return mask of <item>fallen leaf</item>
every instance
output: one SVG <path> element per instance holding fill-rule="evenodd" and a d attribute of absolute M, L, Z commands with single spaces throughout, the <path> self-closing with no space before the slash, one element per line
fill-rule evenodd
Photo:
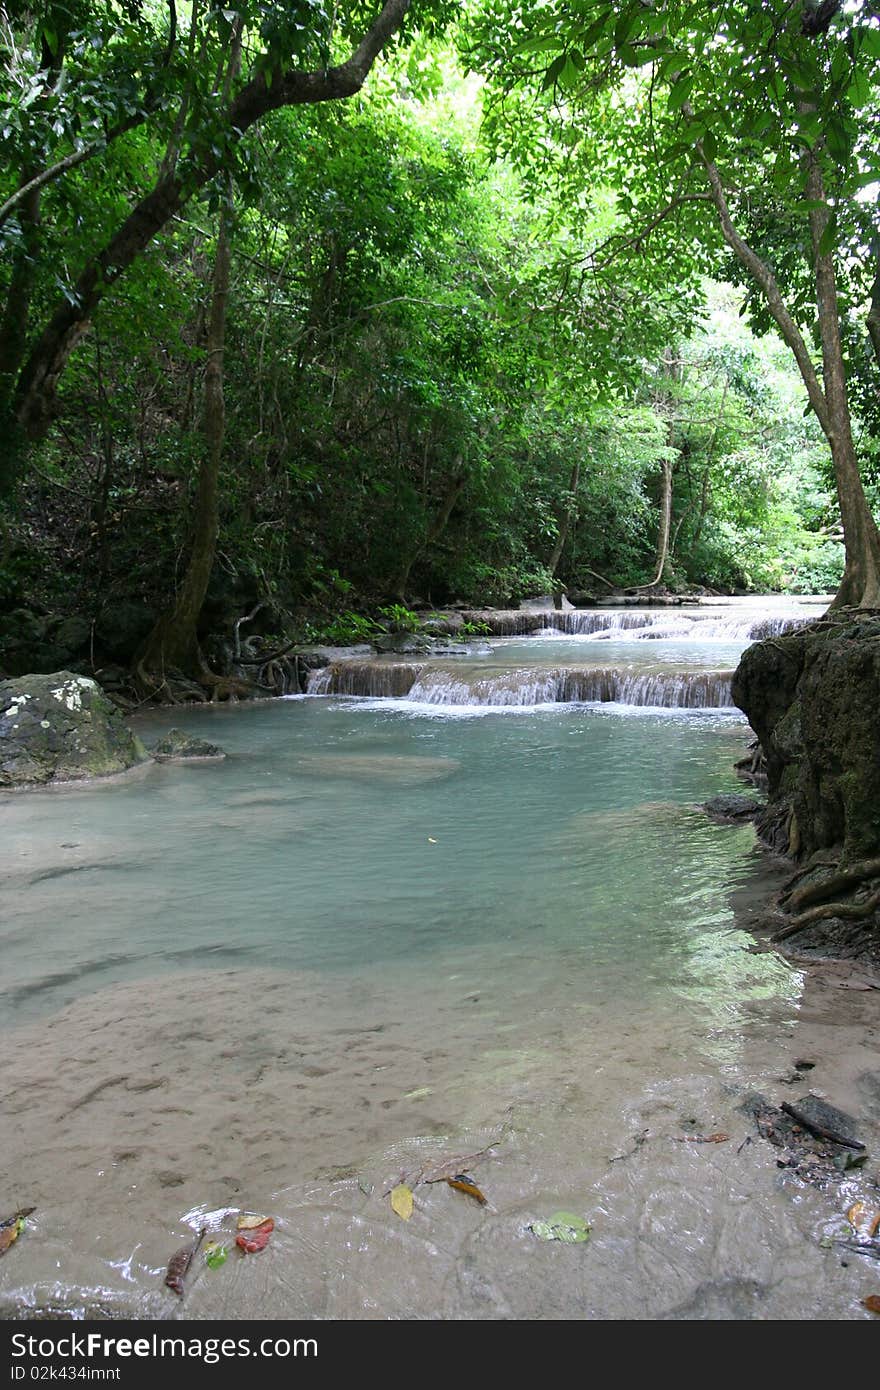
<path fill-rule="evenodd" d="M 866 1219 L 868 1215 L 866 1205 L 861 1201 L 857 1201 L 850 1206 L 846 1211 L 846 1217 L 852 1227 L 858 1232 L 866 1223 Z"/>
<path fill-rule="evenodd" d="M 400 1183 L 390 1192 L 390 1203 L 393 1210 L 401 1219 L 408 1220 L 412 1217 L 414 1205 L 413 1194 L 411 1190 L 406 1184 Z"/>
<path fill-rule="evenodd" d="M 868 1229 L 868 1234 L 871 1239 L 876 1238 L 880 1229 L 880 1211 L 873 1218 Z"/>
<path fill-rule="evenodd" d="M 481 1205 L 487 1205 L 487 1199 L 480 1189 L 468 1175 L 461 1173 L 446 1179 L 449 1186 L 470 1196 Z"/>
<path fill-rule="evenodd" d="M 251 1230 L 261 1228 L 269 1219 L 265 1215 L 247 1214 L 243 1213 L 238 1217 L 237 1224 L 237 1230 Z"/>
<path fill-rule="evenodd" d="M 533 1222 L 529 1228 L 534 1235 L 545 1240 L 556 1240 L 566 1243 L 581 1243 L 589 1240 L 591 1233 L 591 1227 L 582 1217 L 562 1211 L 555 1213 L 546 1221 Z"/>
<path fill-rule="evenodd" d="M 171 1258 L 168 1265 L 165 1280 L 165 1285 L 179 1296 L 183 1296 L 184 1288 L 184 1281 L 193 1259 L 199 1248 L 205 1235 L 205 1228 L 202 1228 L 194 1241 L 179 1249 Z"/>
<path fill-rule="evenodd" d="M 862 1300 L 864 1307 L 872 1313 L 880 1315 L 880 1295 L 871 1295 Z"/>
<path fill-rule="evenodd" d="M 236 1239 L 236 1244 L 244 1253 L 256 1253 L 266 1248 L 274 1227 L 274 1219 L 265 1217 L 261 1224 L 241 1230 Z"/>
<path fill-rule="evenodd" d="M 205 1261 L 208 1267 L 212 1269 L 218 1269 L 225 1263 L 228 1255 L 228 1250 L 226 1246 L 216 1241 L 211 1241 L 207 1243 L 205 1250 Z"/>
<path fill-rule="evenodd" d="M 19 1215 L 6 1222 L 0 1230 L 0 1254 L 4 1253 L 14 1244 L 25 1227 L 26 1222 L 24 1215 Z"/>

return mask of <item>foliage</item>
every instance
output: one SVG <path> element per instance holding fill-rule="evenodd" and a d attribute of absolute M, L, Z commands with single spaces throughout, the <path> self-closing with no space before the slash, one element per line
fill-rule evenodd
<path fill-rule="evenodd" d="M 32 350 L 57 303 L 75 301 L 83 271 L 171 167 L 187 182 L 175 212 L 118 277 L 108 277 L 60 379 L 56 423 L 39 444 L 0 534 L 0 584 L 8 605 L 32 601 L 52 619 L 74 610 L 94 621 L 100 662 L 102 620 L 125 600 L 154 615 L 168 605 L 185 561 L 199 458 L 205 327 L 221 180 L 194 174 L 207 160 L 234 179 L 236 208 L 225 364 L 226 434 L 219 549 L 201 626 L 224 635 L 262 600 L 252 631 L 266 636 L 290 629 L 345 644 L 418 624 L 417 603 L 511 604 L 561 588 L 593 592 L 648 583 L 654 571 L 662 477 L 672 474 L 671 582 L 723 588 L 826 588 L 840 574 L 840 526 L 827 447 L 761 298 L 727 252 L 705 190 L 706 157 L 721 169 L 736 218 L 788 287 L 795 317 L 812 347 L 816 328 L 802 162 L 806 148 L 819 150 L 827 183 L 827 232 L 839 267 L 845 348 L 865 477 L 878 476 L 877 366 L 864 330 L 876 223 L 878 23 L 861 3 L 836 12 L 826 35 L 804 38 L 801 6 L 583 0 L 487 0 L 469 7 L 458 47 L 485 77 L 467 75 L 441 31 L 455 6 L 420 3 L 368 88 L 343 101 L 281 105 L 240 136 L 223 125 L 212 91 L 239 18 L 246 52 L 236 88 L 344 60 L 380 6 L 254 3 L 228 11 L 199 3 L 178 14 L 157 4 L 44 3 L 4 10 L 0 201 L 16 200 L 1 220 L 0 292 L 28 298 L 23 349 Z M 19 196 L 23 177 L 74 159 L 42 186 L 36 218 Z"/>

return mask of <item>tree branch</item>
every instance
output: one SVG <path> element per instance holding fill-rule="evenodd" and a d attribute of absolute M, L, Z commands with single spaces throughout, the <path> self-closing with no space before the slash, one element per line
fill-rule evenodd
<path fill-rule="evenodd" d="M 99 139 L 45 169 L 17 189 L 0 207 L 0 227 L 6 221 L 14 209 L 34 193 L 107 148 L 109 144 L 144 122 L 150 113 L 148 107 L 120 122 Z"/>
<path fill-rule="evenodd" d="M 826 436 L 830 435 L 831 425 L 827 401 L 817 375 L 807 343 L 785 303 L 772 270 L 744 239 L 735 227 L 717 166 L 706 156 L 702 141 L 697 141 L 697 148 L 703 163 L 725 241 L 762 292 L 768 308 L 783 338 L 795 357 L 812 407 Z"/>
<path fill-rule="evenodd" d="M 706 193 L 691 193 L 677 196 L 646 224 L 642 226 L 629 237 L 611 236 L 591 254 L 592 267 L 595 272 L 603 271 L 624 251 L 633 246 L 637 246 L 670 215 L 680 207 L 689 203 L 711 201 L 711 195 Z M 610 247 L 616 248 L 603 260 L 598 262 L 594 258 Z"/>
<path fill-rule="evenodd" d="M 18 426 L 32 441 L 41 438 L 49 427 L 57 384 L 73 349 L 88 329 L 90 318 L 106 293 L 182 207 L 226 165 L 229 156 L 219 143 L 208 152 L 191 156 L 173 170 L 161 173 L 153 189 L 136 205 L 100 253 L 87 263 L 69 294 L 60 301 L 22 369 L 16 391 L 15 418 Z M 412 0 L 386 0 L 377 18 L 347 61 L 333 68 L 310 72 L 274 70 L 271 74 L 260 72 L 243 87 L 229 107 L 228 127 L 230 142 L 238 142 L 255 123 L 272 111 L 289 106 L 349 98 L 359 91 L 381 50 L 403 22 Z"/>

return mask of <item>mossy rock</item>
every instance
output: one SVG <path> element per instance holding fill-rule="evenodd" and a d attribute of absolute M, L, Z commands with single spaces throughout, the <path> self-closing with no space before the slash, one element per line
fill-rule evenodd
<path fill-rule="evenodd" d="M 47 675 L 33 674 L 0 683 L 0 790 L 103 777 L 121 773 L 150 759 L 142 743 L 126 726 L 120 713 L 95 682 L 67 670 Z"/>
<path fill-rule="evenodd" d="M 192 736 L 177 728 L 171 728 L 154 746 L 153 755 L 157 761 L 189 761 L 222 760 L 227 756 L 224 750 L 204 739 Z"/>

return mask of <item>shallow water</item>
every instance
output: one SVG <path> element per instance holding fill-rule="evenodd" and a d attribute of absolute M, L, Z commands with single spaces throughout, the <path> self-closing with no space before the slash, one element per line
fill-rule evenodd
<path fill-rule="evenodd" d="M 162 1287 L 163 1266 L 188 1229 L 233 1207 L 271 1211 L 278 1224 L 268 1251 L 195 1276 L 182 1309 L 186 1316 L 544 1318 L 860 1316 L 866 1273 L 817 1243 L 839 1220 L 842 1199 L 783 1178 L 736 1110 L 745 1089 L 766 1088 L 778 1101 L 796 1094 L 780 1080 L 795 1057 L 816 1051 L 812 1087 L 855 1109 L 880 1137 L 880 1086 L 873 1095 L 877 1016 L 867 995 L 842 1030 L 847 996 L 811 983 L 773 954 L 751 954 L 743 917 L 772 876 L 748 829 L 716 827 L 694 808 L 711 793 L 735 788 L 730 764 L 745 748 L 747 726 L 734 714 L 574 706 L 504 712 L 388 701 L 303 698 L 242 707 L 154 713 L 139 723 L 144 738 L 176 724 L 220 742 L 231 755 L 223 764 L 153 766 L 127 781 L 0 800 L 3 876 L 4 1205 L 37 1205 L 30 1230 L 0 1264 L 0 1307 L 180 1315 L 182 1305 Z M 406 1225 L 389 1211 L 386 1188 L 430 1159 L 487 1149 L 467 1164 L 491 1201 L 484 1209 L 442 1184 L 416 1187 L 417 1213 Z M 582 1212 L 595 1228 L 587 1246 L 543 1245 L 527 1225 L 559 1208 Z M 725 1145 L 687 1143 L 686 1134 L 730 1131 Z"/>

